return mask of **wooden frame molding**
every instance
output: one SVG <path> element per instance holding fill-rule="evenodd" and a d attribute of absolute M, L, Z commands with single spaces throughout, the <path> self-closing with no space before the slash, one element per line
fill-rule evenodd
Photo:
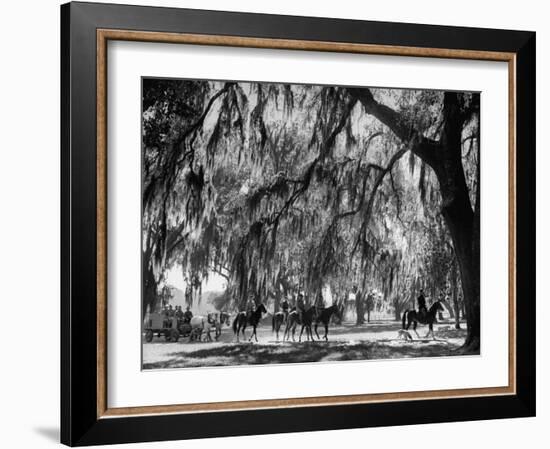
<path fill-rule="evenodd" d="M 97 224 L 97 418 L 108 418 L 137 415 L 233 411 L 312 406 L 339 405 L 395 401 L 512 395 L 516 394 L 516 196 L 516 53 L 504 52 L 397 46 L 281 39 L 257 38 L 216 35 L 154 32 L 111 29 L 97 29 Z M 509 292 L 509 382 L 507 386 L 498 387 L 339 396 L 311 397 L 264 400 L 117 408 L 108 408 L 107 393 L 107 288 L 107 72 L 107 43 L 111 40 L 261 48 L 312 51 L 340 52 L 385 55 L 499 61 L 508 63 L 509 79 Z"/>

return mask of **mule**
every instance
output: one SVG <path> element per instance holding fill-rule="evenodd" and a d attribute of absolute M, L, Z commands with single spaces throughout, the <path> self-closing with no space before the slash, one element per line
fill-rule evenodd
<path fill-rule="evenodd" d="M 197 315 L 192 317 L 190 321 L 191 328 L 190 341 L 196 340 L 201 341 L 203 333 L 207 341 L 212 341 L 211 332 L 212 329 L 215 328 L 215 321 L 213 321 L 210 315 L 206 316 Z"/>

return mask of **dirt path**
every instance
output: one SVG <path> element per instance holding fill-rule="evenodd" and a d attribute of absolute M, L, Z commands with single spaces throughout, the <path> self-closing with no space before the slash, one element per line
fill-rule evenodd
<path fill-rule="evenodd" d="M 263 325 L 258 328 L 258 343 L 245 341 L 237 343 L 231 329 L 225 326 L 218 342 L 189 342 L 187 338 L 175 343 L 169 343 L 155 337 L 152 343 L 143 343 L 143 369 L 179 368 L 205 366 L 225 366 L 229 365 L 287 363 L 399 358 L 447 356 L 461 346 L 466 335 L 465 330 L 454 330 L 452 324 L 444 323 L 434 325 L 436 340 L 418 340 L 413 332 L 410 333 L 416 341 L 410 342 L 398 338 L 397 332 L 401 323 L 385 321 L 358 326 L 347 324 L 330 328 L 328 342 L 322 341 L 306 342 L 302 336 L 302 342 L 298 343 L 299 331 L 296 337 L 296 342 L 277 342 L 270 326 Z M 427 333 L 427 327 L 423 326 L 418 329 L 421 338 Z M 247 341 L 251 331 L 247 329 Z M 319 328 L 319 333 L 322 338 L 323 334 Z"/>

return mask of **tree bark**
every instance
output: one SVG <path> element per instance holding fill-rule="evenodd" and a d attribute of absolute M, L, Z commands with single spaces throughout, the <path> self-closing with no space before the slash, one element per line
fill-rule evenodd
<path fill-rule="evenodd" d="M 455 329 L 460 329 L 460 304 L 458 298 L 459 298 L 458 291 L 458 281 L 457 262 L 453 260 L 452 265 L 451 276 L 450 278 L 451 282 L 451 286 L 452 306 L 453 314 L 452 318 L 454 319 L 455 323 Z"/>
<path fill-rule="evenodd" d="M 356 314 L 356 325 L 359 325 L 364 324 L 364 317 L 363 298 L 363 294 L 362 292 L 358 292 L 357 291 L 355 300 Z"/>
<path fill-rule="evenodd" d="M 143 289 L 142 312 L 142 318 L 144 318 L 147 312 L 148 307 L 150 312 L 154 312 L 158 302 L 158 297 L 157 284 L 152 268 L 148 265 L 148 261 L 144 259 L 142 263 L 143 279 Z"/>

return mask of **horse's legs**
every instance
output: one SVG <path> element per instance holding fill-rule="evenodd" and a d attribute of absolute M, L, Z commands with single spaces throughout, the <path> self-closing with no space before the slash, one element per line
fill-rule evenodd
<path fill-rule="evenodd" d="M 318 323 L 316 322 L 314 327 L 315 333 L 316 334 L 318 339 L 320 339 L 320 337 L 318 333 Z"/>
<path fill-rule="evenodd" d="M 251 341 L 254 336 L 255 331 L 255 327 L 253 327 L 253 330 L 248 341 Z"/>
<path fill-rule="evenodd" d="M 328 328 L 329 328 L 328 324 L 329 323 L 325 324 L 325 335 L 324 337 L 327 342 L 328 340 Z"/>
<path fill-rule="evenodd" d="M 417 327 L 417 322 L 415 321 L 413 321 L 413 330 L 417 336 L 417 338 L 421 339 L 421 338 L 416 329 Z"/>
<path fill-rule="evenodd" d="M 301 338 L 304 330 L 305 325 L 302 324 L 301 330 L 299 338 L 299 342 L 301 342 Z"/>
<path fill-rule="evenodd" d="M 258 328 L 255 326 L 253 326 L 253 334 L 256 342 L 258 342 L 256 330 Z"/>

